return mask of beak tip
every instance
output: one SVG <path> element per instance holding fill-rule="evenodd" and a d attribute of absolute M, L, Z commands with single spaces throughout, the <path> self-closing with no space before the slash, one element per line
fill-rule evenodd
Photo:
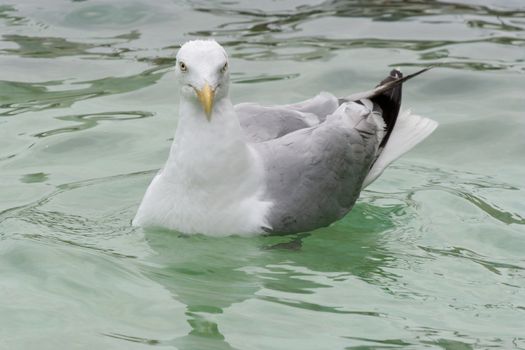
<path fill-rule="evenodd" d="M 210 86 L 206 83 L 202 89 L 197 91 L 197 95 L 203 107 L 206 117 L 208 121 L 211 121 L 212 112 L 213 106 L 213 102 L 215 93 Z"/>

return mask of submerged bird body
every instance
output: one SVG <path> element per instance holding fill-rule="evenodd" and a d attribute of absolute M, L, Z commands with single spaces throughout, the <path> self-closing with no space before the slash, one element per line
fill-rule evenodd
<path fill-rule="evenodd" d="M 312 230 L 329 224 L 341 218 L 352 208 L 362 189 L 378 177 L 387 165 L 421 141 L 433 131 L 437 124 L 431 120 L 406 113 L 397 118 L 401 95 L 400 73 L 396 71 L 377 88 L 368 92 L 339 99 L 328 93 L 322 93 L 311 99 L 294 105 L 267 107 L 249 103 L 233 106 L 228 97 L 229 76 L 226 52 L 215 41 L 192 41 L 182 47 L 177 56 L 177 75 L 182 85 L 178 126 L 167 162 L 152 181 L 133 221 L 133 225 L 163 227 L 186 233 L 200 233 L 212 235 L 275 233 L 289 233 Z"/>

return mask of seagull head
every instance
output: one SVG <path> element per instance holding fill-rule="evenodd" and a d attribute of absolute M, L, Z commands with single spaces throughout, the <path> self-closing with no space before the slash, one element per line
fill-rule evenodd
<path fill-rule="evenodd" d="M 228 96 L 229 80 L 229 76 L 228 57 L 225 50 L 216 41 L 210 40 L 193 40 L 185 43 L 178 52 L 176 58 L 177 65 L 176 70 L 176 74 L 181 85 L 181 94 L 183 97 L 201 104 L 207 119 L 211 120 L 214 102 Z"/>

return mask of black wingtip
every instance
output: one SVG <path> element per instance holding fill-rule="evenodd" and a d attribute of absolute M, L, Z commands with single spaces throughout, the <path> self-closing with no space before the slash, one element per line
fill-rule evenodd
<path fill-rule="evenodd" d="M 397 69 L 392 69 L 390 73 L 390 77 L 397 79 L 402 78 L 403 75 L 402 75 L 401 71 Z"/>
<path fill-rule="evenodd" d="M 424 68 L 414 73 L 404 76 L 402 74 L 398 69 L 394 69 L 390 72 L 390 76 L 381 82 L 378 87 L 384 86 L 378 93 L 389 90 L 393 87 L 397 85 L 405 82 L 431 69 L 436 66 L 432 65 Z M 388 79 L 392 77 L 394 79 Z"/>
<path fill-rule="evenodd" d="M 402 84 L 400 83 L 395 84 L 396 82 L 407 81 L 403 79 L 403 74 L 397 69 L 393 69 L 390 73 L 388 77 L 381 81 L 378 86 L 386 86 L 390 85 L 391 87 L 374 96 L 370 99 L 373 103 L 379 106 L 382 112 L 381 115 L 385 123 L 385 135 L 379 147 L 384 147 L 393 129 L 397 119 L 400 109 L 402 97 Z"/>
<path fill-rule="evenodd" d="M 377 86 L 373 89 L 368 91 L 357 93 L 347 96 L 343 98 L 339 98 L 339 104 L 352 101 L 357 101 L 361 99 L 370 99 L 392 89 L 394 87 L 401 84 L 406 81 L 415 77 L 433 68 L 434 66 L 433 64 L 432 66 L 428 66 L 414 73 L 404 76 L 402 74 L 398 69 L 394 69 L 390 72 L 391 74 Z"/>
<path fill-rule="evenodd" d="M 379 147 L 384 147 L 387 142 L 396 122 L 400 109 L 402 97 L 402 84 L 407 81 L 435 67 L 433 64 L 424 68 L 414 73 L 404 76 L 403 75 L 400 70 L 396 69 L 391 70 L 389 76 L 380 82 L 374 95 L 368 98 L 380 107 L 382 111 L 382 117 L 386 125 L 385 129 L 386 133 Z"/>

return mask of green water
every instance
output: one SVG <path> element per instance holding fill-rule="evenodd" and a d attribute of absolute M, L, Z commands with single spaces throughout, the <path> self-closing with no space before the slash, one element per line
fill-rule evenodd
<path fill-rule="evenodd" d="M 0 12 L 0 349 L 391 349 L 525 349 L 525 4 L 521 0 L 412 1 L 174 1 L 120 0 L 116 1 L 2 0 Z M 394 66 L 408 73 L 435 62 L 442 65 L 408 83 L 404 90 L 404 107 L 439 121 L 441 127 L 426 141 L 396 163 L 364 193 L 352 212 L 343 220 L 328 228 L 287 237 L 213 238 L 130 228 L 130 221 L 153 174 L 165 161 L 177 121 L 177 92 L 172 69 L 178 44 L 196 37 L 216 37 L 230 52 L 233 84 L 231 90 L 233 102 L 289 103 L 305 99 L 324 89 L 339 95 L 370 88 Z"/>

